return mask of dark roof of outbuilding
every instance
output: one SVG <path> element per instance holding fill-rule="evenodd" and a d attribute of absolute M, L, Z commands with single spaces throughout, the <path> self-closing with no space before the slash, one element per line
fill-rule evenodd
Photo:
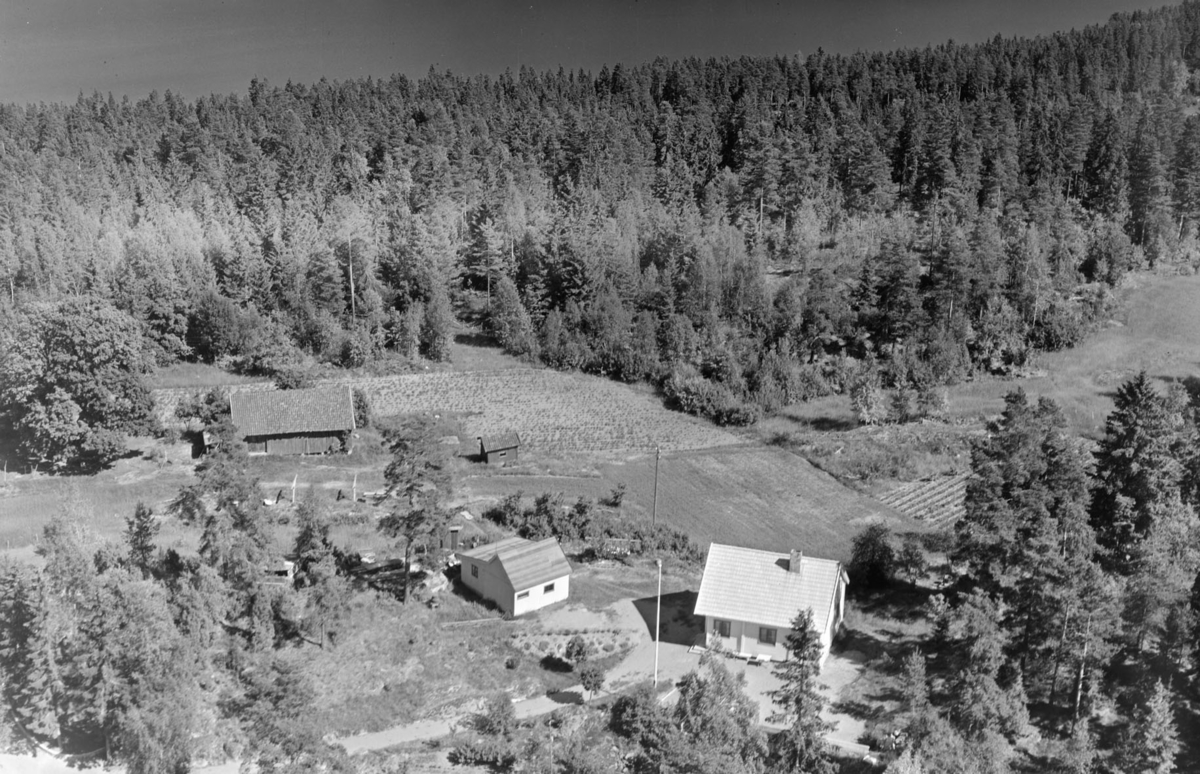
<path fill-rule="evenodd" d="M 481 449 L 484 454 L 491 452 L 519 447 L 521 443 L 520 437 L 517 433 L 513 432 L 490 436 L 483 436 L 481 439 Z"/>
<path fill-rule="evenodd" d="M 345 386 L 297 390 L 235 391 L 230 395 L 231 419 L 242 437 L 309 433 L 349 431 L 355 428 L 353 402 L 350 387 Z"/>

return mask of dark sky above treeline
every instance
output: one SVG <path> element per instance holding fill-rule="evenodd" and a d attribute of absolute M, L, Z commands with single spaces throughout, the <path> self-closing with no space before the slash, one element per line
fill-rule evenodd
<path fill-rule="evenodd" d="M 169 89 L 188 97 L 244 91 L 252 77 L 264 77 L 273 83 L 388 76 L 396 72 L 420 77 L 432 66 L 460 74 L 497 73 L 522 66 L 597 70 L 605 63 L 639 64 L 657 57 L 763 55 L 891 49 L 946 42 L 978 42 L 998 34 L 1027 36 L 1102 22 L 1112 13 L 1166 5 L 1159 0 L 659 0 L 259 0 L 0 0 L 0 102 L 71 101 L 82 91 L 138 96 Z"/>

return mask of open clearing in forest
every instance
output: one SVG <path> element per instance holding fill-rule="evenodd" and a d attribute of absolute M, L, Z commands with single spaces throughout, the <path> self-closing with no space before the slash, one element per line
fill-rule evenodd
<path fill-rule="evenodd" d="M 324 380 L 323 385 L 346 385 L 365 390 L 375 414 L 382 416 L 419 413 L 451 414 L 459 418 L 466 436 L 519 432 L 526 448 L 545 453 L 622 451 L 654 449 L 698 449 L 740 443 L 740 437 L 698 418 L 667 410 L 649 387 L 622 384 L 598 377 L 533 368 L 513 368 L 493 371 L 447 372 Z M 185 388 L 155 390 L 160 420 L 170 422 L 179 399 L 197 391 Z M 241 385 L 241 389 L 271 389 L 270 384 Z"/>
<path fill-rule="evenodd" d="M 848 560 L 852 539 L 867 521 L 884 519 L 896 532 L 927 529 L 919 522 L 906 518 L 868 497 L 848 489 L 798 455 L 778 447 L 740 446 L 706 450 L 663 453 L 659 466 L 658 521 L 686 532 L 703 548 L 712 541 L 780 551 L 796 548 L 816 556 Z M 622 509 L 635 517 L 650 521 L 653 512 L 655 458 L 653 453 L 632 456 L 624 460 L 599 464 L 595 476 L 529 476 L 511 475 L 465 478 L 459 485 L 460 500 L 494 500 L 520 490 L 531 497 L 544 492 L 561 492 L 568 503 L 577 497 L 604 498 L 618 483 L 627 485 Z"/>
<path fill-rule="evenodd" d="M 1102 436 L 1105 419 L 1112 409 L 1114 392 L 1123 383 L 1143 369 L 1153 378 L 1169 382 L 1200 378 L 1200 275 L 1187 276 L 1136 274 L 1125 279 L 1121 315 L 1074 349 L 1040 355 L 1032 365 L 1039 375 L 1019 380 L 982 380 L 957 388 L 951 392 L 951 411 L 997 414 L 1003 409 L 1003 395 L 1018 385 L 1032 396 L 1049 396 L 1061 404 L 1074 430 L 1092 438 Z"/>

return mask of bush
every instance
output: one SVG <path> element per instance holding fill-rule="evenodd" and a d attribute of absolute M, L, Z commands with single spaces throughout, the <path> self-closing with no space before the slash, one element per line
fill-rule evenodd
<path fill-rule="evenodd" d="M 205 427 L 215 424 L 223 418 L 229 415 L 230 407 L 228 394 L 222 389 L 218 387 L 212 389 L 206 393 L 198 393 L 177 403 L 175 414 L 176 418 L 186 421 L 192 419 L 196 419 L 200 425 Z"/>
<path fill-rule="evenodd" d="M 911 583 L 915 584 L 917 580 L 926 573 L 928 566 L 924 552 L 921 547 L 919 539 L 913 536 L 904 538 L 900 552 L 895 561 L 895 569 Z"/>
<path fill-rule="evenodd" d="M 505 739 L 497 737 L 482 737 L 472 734 L 460 738 L 454 744 L 449 753 L 449 758 L 452 763 L 460 765 L 480 765 L 492 767 L 498 770 L 507 770 L 515 764 L 518 758 L 510 743 Z"/>
<path fill-rule="evenodd" d="M 592 696 L 603 687 L 605 676 L 604 670 L 595 663 L 587 662 L 579 670 L 579 675 L 582 687 Z"/>
<path fill-rule="evenodd" d="M 476 727 L 481 733 L 492 736 L 509 736 L 516 726 L 516 718 L 512 700 L 508 693 L 502 692 L 494 695 L 486 704 L 483 712 L 476 716 Z"/>
<path fill-rule="evenodd" d="M 881 587 L 889 582 L 895 569 L 895 553 L 891 544 L 891 531 L 886 525 L 876 523 L 869 525 L 853 539 L 852 556 L 848 567 L 853 587 L 864 589 L 872 589 Z"/>
<path fill-rule="evenodd" d="M 372 425 L 373 417 L 372 407 L 364 390 L 355 387 L 352 392 L 353 404 L 355 419 L 355 425 L 357 429 L 367 428 Z"/>
<path fill-rule="evenodd" d="M 666 405 L 670 408 L 694 415 L 707 418 L 720 426 L 743 426 L 755 423 L 762 416 L 759 407 L 741 400 L 725 385 L 710 381 L 689 365 L 674 368 L 661 387 Z"/>
<path fill-rule="evenodd" d="M 280 369 L 275 373 L 273 381 L 276 387 L 281 390 L 300 389 L 307 389 L 315 386 L 316 381 L 310 372 L 301 367 L 289 366 Z"/>
<path fill-rule="evenodd" d="M 342 341 L 339 352 L 339 364 L 344 368 L 361 368 L 370 361 L 372 354 L 372 348 L 370 339 L 366 332 L 360 330 L 348 334 Z"/>
<path fill-rule="evenodd" d="M 590 655 L 590 646 L 580 635 L 576 634 L 568 643 L 564 654 L 566 659 L 575 664 L 577 668 L 589 659 Z"/>

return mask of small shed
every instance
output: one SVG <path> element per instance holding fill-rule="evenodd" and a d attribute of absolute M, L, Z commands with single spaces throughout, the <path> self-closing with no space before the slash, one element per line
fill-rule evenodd
<path fill-rule="evenodd" d="M 355 429 L 353 397 L 349 386 L 297 390 L 235 391 L 230 396 L 231 419 L 252 454 L 320 454 L 343 450 L 343 439 Z"/>
<path fill-rule="evenodd" d="M 518 460 L 518 454 L 521 440 L 518 434 L 514 432 L 490 436 L 481 436 L 480 441 L 480 456 L 483 462 L 490 465 L 494 464 L 505 466 L 516 464 Z"/>
<path fill-rule="evenodd" d="M 534 542 L 518 537 L 512 537 L 467 551 L 458 551 L 458 557 L 462 565 L 461 578 L 463 583 L 480 596 L 494 601 L 503 611 L 516 616 L 568 598 L 571 568 L 557 540 L 553 537 Z"/>

